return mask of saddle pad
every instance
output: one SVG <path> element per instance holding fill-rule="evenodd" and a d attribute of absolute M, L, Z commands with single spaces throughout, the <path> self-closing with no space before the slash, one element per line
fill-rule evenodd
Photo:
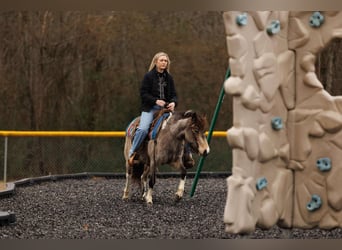
<path fill-rule="evenodd" d="M 132 121 L 128 126 L 126 129 L 126 136 L 131 137 L 133 137 L 135 133 L 136 129 L 137 125 L 138 127 L 138 122 L 136 121 L 140 118 L 138 117 L 136 117 L 136 118 L 132 120 Z"/>
<path fill-rule="evenodd" d="M 154 140 L 156 137 L 160 129 L 160 127 L 163 121 L 169 117 L 170 116 L 170 112 L 166 112 L 162 114 L 156 122 L 154 127 L 152 128 L 150 129 L 152 129 L 150 135 L 150 139 Z"/>

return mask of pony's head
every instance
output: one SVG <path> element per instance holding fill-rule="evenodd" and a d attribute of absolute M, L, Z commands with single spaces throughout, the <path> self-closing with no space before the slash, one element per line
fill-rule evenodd
<path fill-rule="evenodd" d="M 206 130 L 208 126 L 208 123 L 205 115 L 201 115 L 191 110 L 187 110 L 183 115 L 184 118 L 189 119 L 190 124 L 185 131 L 185 140 L 190 146 L 193 152 L 197 153 L 201 155 L 206 156 L 209 152 L 210 151 L 208 143 L 205 134 Z"/>

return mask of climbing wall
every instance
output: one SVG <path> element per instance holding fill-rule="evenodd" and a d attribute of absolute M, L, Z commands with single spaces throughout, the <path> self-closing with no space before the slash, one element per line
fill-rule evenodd
<path fill-rule="evenodd" d="M 232 175 L 227 178 L 228 189 L 224 217 L 226 233 L 252 233 L 256 226 L 267 229 L 275 225 L 285 228 L 309 228 L 318 227 L 328 229 L 342 226 L 342 171 L 342 96 L 334 97 L 325 91 L 315 72 L 316 55 L 334 38 L 342 38 L 342 12 L 307 11 L 303 12 L 281 11 L 258 11 L 249 12 L 231 11 L 223 14 L 231 75 L 225 82 L 225 92 L 233 97 L 233 126 L 228 130 L 227 139 L 233 150 L 233 160 Z"/>

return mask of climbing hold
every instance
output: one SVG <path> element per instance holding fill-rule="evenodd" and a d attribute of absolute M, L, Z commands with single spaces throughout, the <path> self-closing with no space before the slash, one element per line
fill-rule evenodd
<path fill-rule="evenodd" d="M 236 18 L 236 22 L 239 26 L 243 26 L 247 25 L 247 13 L 245 13 L 238 15 Z"/>
<path fill-rule="evenodd" d="M 324 20 L 324 16 L 318 11 L 314 12 L 310 18 L 310 23 L 309 21 L 310 26 L 315 27 L 313 28 L 317 28 L 319 27 L 323 24 Z"/>
<path fill-rule="evenodd" d="M 256 189 L 259 190 L 260 190 L 266 187 L 268 183 L 266 178 L 264 177 L 260 178 L 259 178 L 256 183 Z"/>
<path fill-rule="evenodd" d="M 307 210 L 311 212 L 312 212 L 320 208 L 322 204 L 322 202 L 320 196 L 319 196 L 315 194 L 313 196 L 312 194 L 311 200 L 307 205 Z"/>
<path fill-rule="evenodd" d="M 267 33 L 270 35 L 274 35 L 280 32 L 280 21 L 278 20 L 273 20 L 269 26 L 267 28 Z"/>
<path fill-rule="evenodd" d="M 322 158 L 321 158 L 316 161 L 316 165 L 320 171 L 324 172 L 325 171 L 329 171 L 331 168 L 331 162 L 330 158 L 326 157 Z"/>
<path fill-rule="evenodd" d="M 282 119 L 281 117 L 274 117 L 273 119 L 272 117 L 271 124 L 273 129 L 275 130 L 279 130 L 283 128 L 283 124 Z"/>

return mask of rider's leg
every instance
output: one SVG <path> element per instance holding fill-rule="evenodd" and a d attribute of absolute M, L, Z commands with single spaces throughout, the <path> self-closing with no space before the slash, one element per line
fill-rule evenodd
<path fill-rule="evenodd" d="M 129 152 L 129 165 L 133 164 L 133 161 L 135 153 L 142 143 L 148 134 L 149 128 L 153 120 L 154 112 L 155 112 L 157 108 L 155 107 L 148 112 L 143 111 L 141 114 L 140 121 L 140 122 L 136 132 L 134 136 L 131 148 Z"/>
<path fill-rule="evenodd" d="M 139 125 L 135 133 L 131 148 L 130 149 L 129 153 L 129 157 L 131 157 L 133 153 L 137 150 L 145 138 L 148 132 L 149 128 L 150 125 L 153 119 L 153 112 L 143 112 L 142 111 Z"/>

